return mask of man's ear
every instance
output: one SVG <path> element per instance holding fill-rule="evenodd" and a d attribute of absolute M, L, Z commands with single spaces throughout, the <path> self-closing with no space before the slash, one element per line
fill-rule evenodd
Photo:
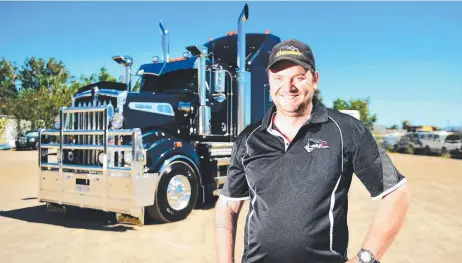
<path fill-rule="evenodd" d="M 314 78 L 313 83 L 318 84 L 319 84 L 319 72 L 316 71 L 314 75 L 315 76 L 315 80 Z"/>

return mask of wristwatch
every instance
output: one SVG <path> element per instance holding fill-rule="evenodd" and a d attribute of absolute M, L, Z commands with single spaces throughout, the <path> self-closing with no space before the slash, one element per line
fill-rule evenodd
<path fill-rule="evenodd" d="M 380 263 L 379 261 L 375 259 L 373 254 L 371 251 L 362 248 L 359 252 L 357 256 L 358 256 L 359 260 L 360 263 Z"/>

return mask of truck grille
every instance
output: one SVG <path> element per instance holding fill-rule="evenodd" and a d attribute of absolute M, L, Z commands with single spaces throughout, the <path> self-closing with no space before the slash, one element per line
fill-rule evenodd
<path fill-rule="evenodd" d="M 62 171 L 71 170 L 79 172 L 98 171 L 102 171 L 106 163 L 107 169 L 129 170 L 133 160 L 132 156 L 136 155 L 137 160 L 144 155 L 143 149 L 136 149 L 134 145 L 141 145 L 141 134 L 138 129 L 128 130 L 109 130 L 109 119 L 115 110 L 111 103 L 104 102 L 84 103 L 79 103 L 74 107 L 61 109 L 61 130 L 47 130 L 42 132 L 40 137 L 41 141 L 40 145 L 41 163 L 48 167 L 48 149 L 53 148 L 58 149 L 58 161 L 56 164 L 64 170 Z M 58 139 L 53 142 L 43 143 L 43 135 L 55 135 Z M 56 167 L 53 163 L 50 167 Z"/>
<path fill-rule="evenodd" d="M 69 122 L 72 123 L 71 129 L 79 132 L 75 135 L 64 136 L 65 143 L 80 145 L 84 145 L 103 146 L 105 141 L 104 132 L 100 134 L 93 132 L 96 131 L 104 131 L 107 127 L 106 119 L 103 111 L 90 111 L 86 112 L 77 112 L 64 117 L 70 118 Z M 88 149 L 80 149 L 71 149 L 63 150 L 63 155 L 62 159 L 64 164 L 74 164 L 98 166 L 102 166 L 102 164 L 99 160 L 98 156 L 103 152 L 102 150 Z M 76 107 L 78 108 L 97 107 L 109 105 L 112 105 L 109 100 L 109 104 L 105 101 L 101 103 L 99 100 L 96 104 L 83 102 L 77 103 Z"/>

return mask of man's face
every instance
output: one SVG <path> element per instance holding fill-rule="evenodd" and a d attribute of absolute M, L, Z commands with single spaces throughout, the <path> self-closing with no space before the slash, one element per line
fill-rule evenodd
<path fill-rule="evenodd" d="M 312 73 L 301 66 L 292 63 L 288 61 L 281 61 L 275 65 L 268 71 L 269 76 L 270 92 L 272 99 L 276 106 L 278 112 L 287 116 L 296 117 L 304 116 L 306 114 L 310 114 L 307 111 L 318 85 L 318 74 L 315 75 L 315 79 L 313 79 Z"/>

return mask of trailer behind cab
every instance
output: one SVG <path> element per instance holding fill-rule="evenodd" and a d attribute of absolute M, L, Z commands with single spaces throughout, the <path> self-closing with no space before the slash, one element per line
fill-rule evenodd
<path fill-rule="evenodd" d="M 181 57 L 169 58 L 169 33 L 162 21 L 159 25 L 162 36 L 163 55 L 154 57 L 152 62 L 140 66 L 136 73 L 140 78 L 140 90 L 133 90 L 131 86 L 131 66 L 134 60 L 128 56 L 117 56 L 112 59 L 125 66 L 124 83 L 100 82 L 81 87 L 72 97 L 72 106 L 61 108 L 55 120 L 55 129 L 41 131 L 39 150 L 39 200 L 47 203 L 48 210 L 65 213 L 70 207 L 90 208 L 116 213 L 119 222 L 145 223 L 145 218 L 168 222 L 186 219 L 194 207 L 213 201 L 218 195 L 225 182 L 234 140 L 246 126 L 261 119 L 272 104 L 269 94 L 267 77 L 265 69 L 270 51 L 281 40 L 269 32 L 259 33 L 245 33 L 245 24 L 250 14 L 246 4 L 238 18 L 238 30 L 215 39 L 211 39 L 203 45 L 188 45 Z M 51 135 L 58 139 L 53 141 L 47 140 Z M 57 153 L 54 161 L 53 152 Z"/>

